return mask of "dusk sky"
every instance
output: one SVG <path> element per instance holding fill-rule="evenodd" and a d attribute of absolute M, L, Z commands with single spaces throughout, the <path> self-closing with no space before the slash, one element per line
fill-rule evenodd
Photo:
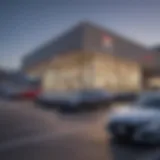
<path fill-rule="evenodd" d="M 150 47 L 160 43 L 160 0 L 78 0 L 58 0 L 57 2 L 54 0 L 9 0 L 4 0 L 6 1 L 0 0 L 0 5 L 0 66 L 12 68 L 19 68 L 22 57 L 28 53 L 29 53 L 37 47 L 49 40 L 57 36 L 77 23 L 81 21 L 88 20 L 93 22 L 105 28 L 108 28 L 121 34 L 148 47 Z"/>

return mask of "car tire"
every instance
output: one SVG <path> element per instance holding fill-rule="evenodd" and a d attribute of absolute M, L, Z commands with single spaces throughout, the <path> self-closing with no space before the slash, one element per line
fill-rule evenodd
<path fill-rule="evenodd" d="M 66 107 L 68 106 L 62 107 L 64 106 L 60 106 L 56 109 L 61 113 L 68 113 L 70 109 L 68 108 Z"/>
<path fill-rule="evenodd" d="M 126 136 L 115 135 L 112 137 L 112 141 L 116 143 L 131 143 L 132 142 L 132 138 L 133 137 L 129 136 L 124 135 Z"/>
<path fill-rule="evenodd" d="M 58 109 L 61 113 L 76 113 L 78 111 L 77 107 L 71 107 L 71 106 L 66 104 L 65 106 L 59 106 Z"/>

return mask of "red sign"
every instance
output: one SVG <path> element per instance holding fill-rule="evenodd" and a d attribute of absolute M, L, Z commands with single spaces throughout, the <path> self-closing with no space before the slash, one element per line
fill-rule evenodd
<path fill-rule="evenodd" d="M 103 36 L 103 41 L 106 42 L 111 42 L 112 40 L 112 38 L 108 36 L 104 35 L 106 36 Z"/>
<path fill-rule="evenodd" d="M 153 61 L 153 56 L 151 55 L 146 55 L 142 58 L 146 61 L 149 62 Z"/>
<path fill-rule="evenodd" d="M 109 49 L 113 48 L 113 39 L 109 36 L 105 36 L 107 35 L 103 36 L 102 43 L 105 48 L 109 48 Z"/>

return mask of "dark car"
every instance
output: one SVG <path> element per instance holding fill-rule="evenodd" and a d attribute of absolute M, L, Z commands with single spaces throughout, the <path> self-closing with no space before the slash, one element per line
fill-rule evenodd
<path fill-rule="evenodd" d="M 112 96 L 108 92 L 101 90 L 80 90 L 76 91 L 60 92 L 53 92 L 43 93 L 38 96 L 35 102 L 38 104 L 41 104 L 46 106 L 55 107 L 59 109 L 57 110 L 64 111 L 76 111 L 88 108 L 92 109 L 93 108 L 99 105 L 108 105 L 110 104 L 112 100 Z"/>
<path fill-rule="evenodd" d="M 81 98 L 81 103 L 82 105 L 93 106 L 104 105 L 108 105 L 112 102 L 113 98 L 113 95 L 110 93 L 104 90 L 94 89 L 96 90 L 85 90 L 80 92 L 82 99 Z"/>
<path fill-rule="evenodd" d="M 40 88 L 41 84 L 39 79 L 37 78 L 31 78 L 24 74 L 20 72 L 13 72 L 9 73 L 8 73 L 5 80 L 4 81 L 0 83 L 0 95 L 2 98 L 11 99 L 33 99 L 39 94 L 40 90 Z"/>
<path fill-rule="evenodd" d="M 2 84 L 0 84 L 0 97 L 3 97 L 5 90 L 5 86 Z"/>
<path fill-rule="evenodd" d="M 110 115 L 107 114 L 108 119 L 107 120 L 106 127 L 107 135 L 109 130 L 110 133 L 112 138 L 116 138 L 118 140 L 127 140 L 139 143 L 156 144 L 160 144 L 160 96 L 160 92 L 151 92 L 143 93 L 133 104 L 127 105 L 122 106 L 124 107 L 119 108 L 115 108 L 111 111 Z"/>
<path fill-rule="evenodd" d="M 53 108 L 58 105 L 58 106 L 64 104 L 66 104 L 66 98 L 68 101 L 70 93 L 68 92 L 51 91 L 49 92 L 43 92 L 38 95 L 35 100 L 35 103 L 38 105 L 49 107 L 52 107 Z"/>
<path fill-rule="evenodd" d="M 98 107 L 107 106 L 108 106 L 112 103 L 113 95 L 103 90 L 93 89 L 90 90 L 81 90 L 76 92 L 69 96 L 67 100 L 64 104 L 66 104 L 67 105 L 62 105 L 58 108 L 62 111 L 77 111 L 89 109 L 94 109 Z"/>
<path fill-rule="evenodd" d="M 139 94 L 135 92 L 122 92 L 120 93 L 116 93 L 114 96 L 114 102 L 128 102 L 136 100 L 138 98 Z"/>
<path fill-rule="evenodd" d="M 4 83 L 6 84 L 1 85 L 0 90 L 0 94 L 2 98 L 13 100 L 14 98 L 14 100 L 17 99 L 15 100 L 19 99 L 17 100 L 24 99 L 33 99 L 40 93 L 40 89 L 39 88 L 27 85 L 19 85 L 8 83 Z"/>
<path fill-rule="evenodd" d="M 18 87 L 10 83 L 3 83 L 2 85 L 1 83 L 0 90 L 0 94 L 1 98 L 8 98 L 15 97 L 17 94 L 19 90 L 19 88 Z"/>

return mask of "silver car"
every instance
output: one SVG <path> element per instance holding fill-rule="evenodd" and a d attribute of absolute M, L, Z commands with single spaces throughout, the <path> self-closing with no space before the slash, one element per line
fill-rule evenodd
<path fill-rule="evenodd" d="M 131 105 L 118 108 L 112 111 L 109 117 L 109 121 L 108 121 L 106 126 L 106 130 L 110 132 L 112 137 L 119 140 L 123 139 L 128 140 L 132 140 L 132 141 L 145 143 L 154 144 L 160 143 L 160 92 L 151 92 L 143 95 L 135 102 Z"/>

